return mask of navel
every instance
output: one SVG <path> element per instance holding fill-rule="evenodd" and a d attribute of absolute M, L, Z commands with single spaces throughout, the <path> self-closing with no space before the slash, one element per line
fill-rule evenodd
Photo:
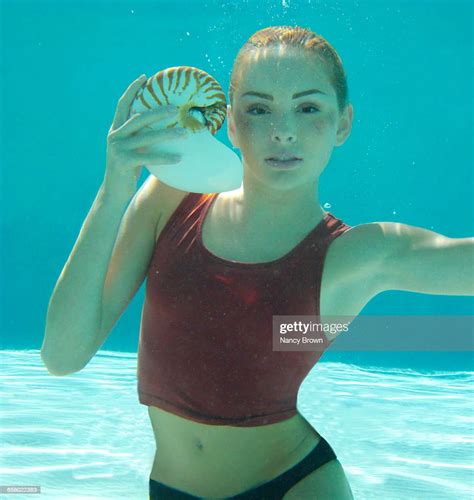
<path fill-rule="evenodd" d="M 203 449 L 203 445 L 200 439 L 197 439 L 196 442 L 196 446 L 198 450 L 202 451 Z"/>

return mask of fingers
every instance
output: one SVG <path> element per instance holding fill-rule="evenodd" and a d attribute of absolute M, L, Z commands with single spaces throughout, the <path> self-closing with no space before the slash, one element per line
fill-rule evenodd
<path fill-rule="evenodd" d="M 134 153 L 132 156 L 133 160 L 136 164 L 153 166 L 158 165 L 162 165 L 179 163 L 183 157 L 179 154 L 165 153 L 156 154 L 144 153 Z"/>
<path fill-rule="evenodd" d="M 141 75 L 139 78 L 132 82 L 124 93 L 119 100 L 116 110 L 112 125 L 112 130 L 119 128 L 127 119 L 129 114 L 130 108 L 131 103 L 132 103 L 141 87 L 145 84 L 146 80 L 146 75 Z"/>
<path fill-rule="evenodd" d="M 180 139 L 184 139 L 188 137 L 188 133 L 186 129 L 178 128 L 170 128 L 172 129 L 155 130 L 148 132 L 144 132 L 137 135 L 126 138 L 122 142 L 123 147 L 127 149 L 131 149 L 148 146 L 169 140 Z"/>
<path fill-rule="evenodd" d="M 123 138 L 137 132 L 142 128 L 155 122 L 161 121 L 167 118 L 173 117 L 173 114 L 177 114 L 177 107 L 173 106 L 164 106 L 143 113 L 139 113 L 134 115 L 121 126 L 113 132 L 114 138 Z"/>

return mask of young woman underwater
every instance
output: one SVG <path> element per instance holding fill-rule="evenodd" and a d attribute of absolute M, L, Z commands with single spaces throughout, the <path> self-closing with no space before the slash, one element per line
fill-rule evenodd
<path fill-rule="evenodd" d="M 353 117 L 343 66 L 333 47 L 319 35 L 299 27 L 270 27 L 255 33 L 239 52 L 232 72 L 227 121 L 229 139 L 241 152 L 244 169 L 243 185 L 234 191 L 204 196 L 171 188 L 150 175 L 137 193 L 140 166 L 149 161 L 173 164 L 170 156 L 147 153 L 148 146 L 180 136 L 176 128 L 150 132 L 146 125 L 165 119 L 165 108 L 127 118 L 129 106 L 145 79 L 137 79 L 120 99 L 108 138 L 106 173 L 103 182 L 50 300 L 42 357 L 51 374 L 63 375 L 81 370 L 92 359 L 143 282 L 147 278 L 138 355 L 138 387 L 140 402 L 147 405 L 157 449 L 150 476 L 150 499 L 215 498 L 309 500 L 341 500 L 354 498 L 344 470 L 332 447 L 296 409 L 297 390 L 322 353 L 272 351 L 272 315 L 356 316 L 373 297 L 386 290 L 407 290 L 430 294 L 472 295 L 473 238 L 454 239 L 420 228 L 398 223 L 374 222 L 351 227 L 321 208 L 318 196 L 319 178 L 329 162 L 334 147 L 342 145 L 350 134 Z"/>

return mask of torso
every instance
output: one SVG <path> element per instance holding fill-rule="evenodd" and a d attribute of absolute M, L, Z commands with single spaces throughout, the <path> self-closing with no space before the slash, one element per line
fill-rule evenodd
<path fill-rule="evenodd" d="M 319 441 L 320 435 L 301 414 L 279 423 L 256 427 L 238 427 L 201 424 L 178 416 L 150 405 L 148 409 L 155 437 L 157 449 L 150 478 L 179 489 L 183 489 L 201 497 L 220 497 L 231 496 L 271 479 L 301 460 Z M 321 288 L 320 315 L 341 315 L 356 316 L 368 301 L 378 293 L 375 281 L 371 279 L 371 260 L 368 256 L 370 235 L 377 229 L 371 223 L 351 228 L 332 242 L 325 258 Z M 267 234 L 265 240 L 258 240 L 254 234 L 244 234 L 238 231 L 238 221 L 232 216 L 231 205 L 224 195 L 218 195 L 207 214 L 202 229 L 202 240 L 205 247 L 214 254 L 225 259 L 249 262 L 273 261 L 292 250 L 312 228 L 310 227 L 297 229 L 276 247 L 274 238 Z M 156 239 L 177 205 L 175 200 L 163 216 L 157 226 Z M 234 236 L 233 242 L 229 237 L 229 233 Z"/>

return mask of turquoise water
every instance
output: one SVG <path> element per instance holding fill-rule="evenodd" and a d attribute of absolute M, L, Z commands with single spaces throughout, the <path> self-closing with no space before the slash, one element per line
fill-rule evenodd
<path fill-rule="evenodd" d="M 133 79 L 172 66 L 190 64 L 213 74 L 227 92 L 233 60 L 244 41 L 257 30 L 270 25 L 299 24 L 322 34 L 337 48 L 345 66 L 355 115 L 351 138 L 335 152 L 321 180 L 320 199 L 325 208 L 350 225 L 376 221 L 392 221 L 423 227 L 454 238 L 474 235 L 473 192 L 473 2 L 467 1 L 414 0 L 325 2 L 314 0 L 253 1 L 245 0 L 160 2 L 155 0 L 49 1 L 0 0 L 0 212 L 0 340 L 2 374 L 1 411 L 2 423 L 1 484 L 42 485 L 42 498 L 145 498 L 155 445 L 145 407 L 138 404 L 135 373 L 140 315 L 145 289 L 141 288 L 117 324 L 100 354 L 80 373 L 64 378 L 50 377 L 37 354 L 43 340 L 46 311 L 50 295 L 104 176 L 106 138 L 118 99 Z M 300 389 L 299 408 L 335 449 L 346 470 L 356 499 L 468 499 L 473 492 L 473 352 L 411 352 L 328 352 Z M 367 315 L 474 315 L 474 298 L 391 291 L 376 296 L 362 311 Z M 216 136 L 230 146 L 224 126 Z"/>
<path fill-rule="evenodd" d="M 473 196 L 473 52 L 472 33 L 473 5 L 471 1 L 372 1 L 360 2 L 212 0 L 181 2 L 139 1 L 131 0 L 45 1 L 3 0 L 0 31 L 1 147 L 1 293 L 0 327 L 2 348 L 40 348 L 48 300 L 104 176 L 106 139 L 118 100 L 131 81 L 144 73 L 149 76 L 158 70 L 177 65 L 191 65 L 206 70 L 218 80 L 227 93 L 233 61 L 241 45 L 254 31 L 270 25 L 293 24 L 309 27 L 327 37 L 340 53 L 347 72 L 351 99 L 355 108 L 352 135 L 342 147 L 336 149 L 321 179 L 320 200 L 336 216 L 351 225 L 377 221 L 393 221 L 423 227 L 451 237 L 464 237 L 474 235 Z M 364 308 L 364 314 L 474 314 L 473 298 L 427 295 L 394 291 L 381 294 Z M 143 287 L 118 323 L 105 348 L 136 353 Z M 229 146 L 225 126 L 216 135 Z"/>
<path fill-rule="evenodd" d="M 423 372 L 406 369 L 383 369 L 328 362 L 317 364 L 299 390 L 298 409 L 331 444 L 344 467 L 356 499 L 379 500 L 417 499 L 444 500 L 467 500 L 471 498 L 474 479 L 472 459 L 474 453 L 472 396 L 473 372 Z M 69 377 L 50 377 L 42 365 L 37 351 L 3 351 L 0 358 L 3 367 L 2 388 L 2 435 L 1 484 L 41 485 L 41 498 L 94 499 L 147 499 L 148 479 L 155 451 L 154 439 L 145 405 L 139 405 L 135 390 L 136 355 L 102 352 L 82 371 Z"/>

